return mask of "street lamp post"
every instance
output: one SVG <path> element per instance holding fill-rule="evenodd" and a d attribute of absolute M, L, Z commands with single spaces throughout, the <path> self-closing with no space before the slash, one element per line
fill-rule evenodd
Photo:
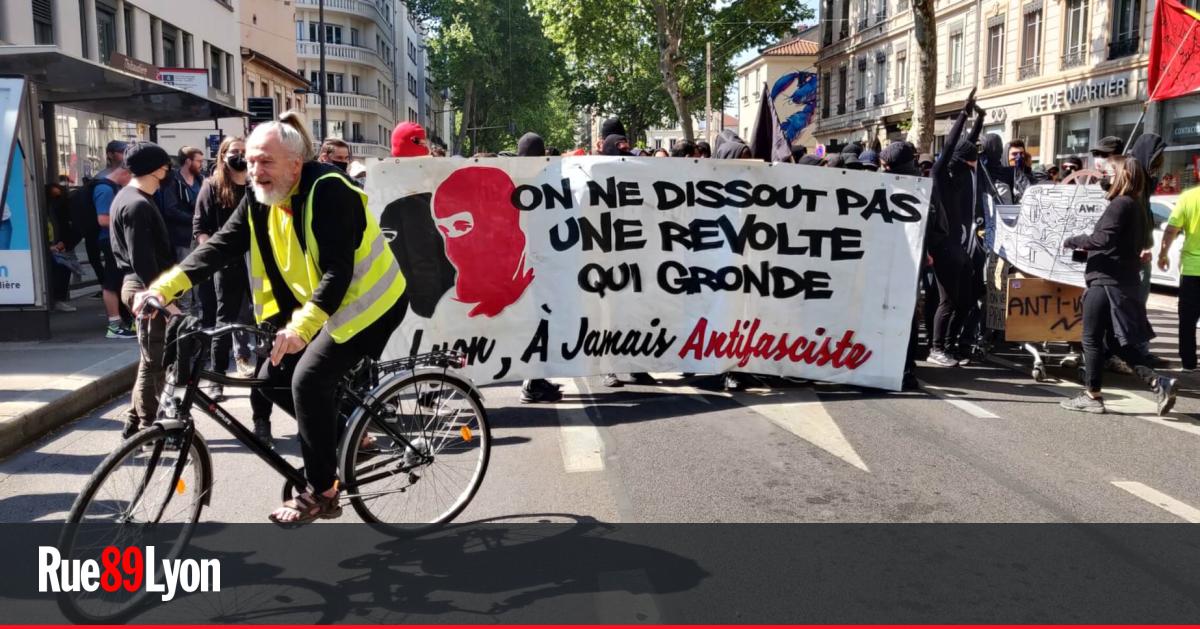
<path fill-rule="evenodd" d="M 326 72 L 325 27 L 324 14 L 325 0 L 318 0 L 318 13 L 319 69 L 320 127 L 320 140 L 322 144 L 326 138 L 327 130 L 327 122 L 326 97 L 327 85 Z"/>

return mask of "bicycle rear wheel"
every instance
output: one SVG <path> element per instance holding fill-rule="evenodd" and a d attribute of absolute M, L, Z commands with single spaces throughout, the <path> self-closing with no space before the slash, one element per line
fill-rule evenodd
<path fill-rule="evenodd" d="M 193 433 L 186 453 L 181 450 L 186 430 L 155 425 L 132 436 L 105 459 L 92 475 L 70 510 L 59 545 L 63 559 L 100 559 L 103 549 L 111 545 L 122 551 L 131 546 L 140 547 L 144 553 L 147 546 L 155 546 L 156 560 L 178 558 L 188 543 L 211 488 L 211 463 L 206 445 L 198 434 Z M 99 588 L 94 592 L 62 593 L 58 599 L 60 609 L 74 621 L 94 623 L 120 622 L 135 613 L 148 596 L 144 585 L 131 593 L 121 586 L 111 593 Z"/>
<path fill-rule="evenodd" d="M 367 398 L 376 400 L 369 409 L 358 410 L 343 440 L 341 476 L 351 504 L 364 521 L 386 526 L 391 533 L 416 534 L 450 521 L 466 507 L 482 483 L 489 461 L 491 441 L 486 415 L 476 392 L 465 382 L 455 377 L 439 373 L 424 373 L 384 380 Z"/>

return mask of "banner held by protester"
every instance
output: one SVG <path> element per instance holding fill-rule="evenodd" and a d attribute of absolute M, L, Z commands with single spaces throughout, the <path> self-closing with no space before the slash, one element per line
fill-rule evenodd
<path fill-rule="evenodd" d="M 1091 232 L 1108 203 L 1105 192 L 1097 185 L 1036 185 L 1028 189 L 1022 198 L 1019 214 L 1010 222 L 992 212 L 987 219 L 985 242 L 994 253 L 1028 276 L 1042 278 L 1083 288 L 1085 260 L 1073 260 L 1072 252 L 1063 248 L 1062 243 L 1068 237 Z"/>
<path fill-rule="evenodd" d="M 465 351 L 470 358 L 469 375 L 482 383 L 545 377 L 645 371 L 722 372 L 732 370 L 899 389 L 913 311 L 929 193 L 929 179 L 747 161 L 663 160 L 599 157 L 418 160 L 384 160 L 373 165 L 367 180 L 370 203 L 408 281 L 409 313 L 386 349 L 389 357 L 448 345 Z"/>

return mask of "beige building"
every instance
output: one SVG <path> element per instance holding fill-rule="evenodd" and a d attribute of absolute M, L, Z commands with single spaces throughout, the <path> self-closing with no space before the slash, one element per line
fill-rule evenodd
<path fill-rule="evenodd" d="M 784 75 L 795 72 L 816 72 L 815 65 L 819 48 L 818 41 L 822 30 L 818 27 L 810 27 L 802 30 L 796 35 L 763 49 L 758 56 L 737 69 L 737 79 L 738 93 L 737 102 L 740 124 L 739 135 L 748 141 L 753 138 L 759 110 L 762 88 L 765 82 L 769 89 Z M 813 131 L 817 116 L 815 111 L 812 120 L 791 142 L 795 146 L 805 146 L 811 149 L 815 146 Z M 777 114 L 781 122 L 801 109 L 786 97 L 786 92 L 776 99 L 775 104 Z"/>
<path fill-rule="evenodd" d="M 267 97 L 274 98 L 276 115 L 288 110 L 304 111 L 308 84 L 306 77 L 298 72 L 295 23 L 297 14 L 292 0 L 241 0 L 240 14 L 241 40 L 240 54 L 243 64 L 243 94 L 245 99 Z"/>
<path fill-rule="evenodd" d="M 670 150 L 674 147 L 675 143 L 682 140 L 684 136 L 682 128 L 677 125 L 673 128 L 652 128 L 647 131 L 645 148 L 652 150 L 663 148 Z M 723 117 L 723 125 L 712 134 L 714 140 L 719 132 L 727 129 L 741 134 L 738 118 L 728 114 L 720 113 Z M 708 136 L 706 126 L 702 116 L 695 120 L 693 127 L 696 141 L 704 140 Z M 595 133 L 599 133 L 598 125 L 604 119 L 598 119 Z M 714 111 L 714 119 L 718 113 Z M 744 138 L 749 141 L 748 137 Z"/>
<path fill-rule="evenodd" d="M 996 133 L 1004 140 L 1022 139 L 1037 163 L 1057 162 L 1071 155 L 1090 160 L 1088 149 L 1107 134 L 1128 138 L 1147 99 L 1146 78 L 1154 5 L 1147 0 L 944 0 L 937 3 L 938 55 L 937 124 L 938 145 L 971 88 L 978 85 L 977 100 L 987 111 L 984 133 Z M 817 141 L 834 149 L 849 142 L 877 138 L 884 142 L 905 137 L 911 117 L 911 89 L 916 77 L 916 45 L 908 0 L 824 0 L 821 7 L 824 27 L 818 65 L 822 76 L 821 117 L 815 130 Z M 1168 142 L 1165 170 L 1184 186 L 1196 185 L 1200 158 L 1200 94 L 1150 104 L 1142 130 L 1158 133 Z"/>

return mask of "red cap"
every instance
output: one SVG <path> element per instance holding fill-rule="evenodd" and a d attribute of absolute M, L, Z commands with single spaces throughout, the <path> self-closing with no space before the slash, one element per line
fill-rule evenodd
<path fill-rule="evenodd" d="M 427 146 L 418 143 L 418 140 L 426 138 L 425 130 L 419 124 L 405 121 L 398 124 L 392 132 L 391 141 L 391 156 L 396 157 L 416 157 L 430 155 Z"/>

